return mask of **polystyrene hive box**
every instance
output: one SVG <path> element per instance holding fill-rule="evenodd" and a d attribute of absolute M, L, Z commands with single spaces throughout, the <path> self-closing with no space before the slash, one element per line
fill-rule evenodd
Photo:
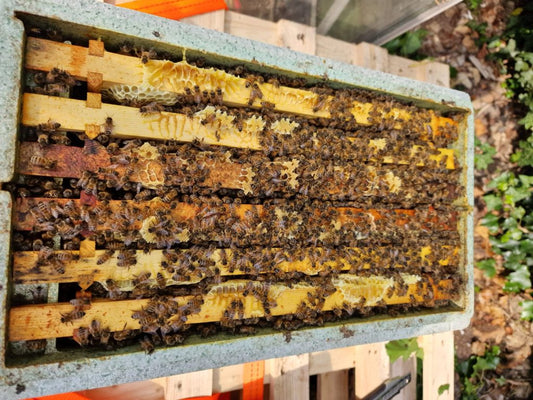
<path fill-rule="evenodd" d="M 472 260 L 473 139 L 469 96 L 458 92 L 93 2 L 13 1 L 5 3 L 2 48 L 2 160 L 3 204 L 1 308 L 6 328 L 2 337 L 3 383 L 8 397 L 24 397 L 114 384 L 256 360 L 456 329 L 468 324 L 473 305 Z M 99 323 L 99 332 L 86 333 L 93 320 Z M 72 335 L 84 346 L 74 346 Z"/>

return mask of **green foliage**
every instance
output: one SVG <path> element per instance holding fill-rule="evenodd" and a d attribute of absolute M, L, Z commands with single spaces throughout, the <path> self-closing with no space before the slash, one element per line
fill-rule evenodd
<path fill-rule="evenodd" d="M 467 6 L 471 11 L 475 11 L 480 8 L 481 4 L 482 4 L 483 0 L 466 0 L 465 2 Z"/>
<path fill-rule="evenodd" d="M 391 341 L 386 344 L 386 350 L 391 362 L 391 363 L 395 361 L 401 357 L 406 361 L 413 353 L 419 358 L 423 358 L 423 349 L 418 346 L 417 338 L 411 338 L 409 339 L 404 339 Z"/>
<path fill-rule="evenodd" d="M 439 386 L 438 390 L 438 394 L 439 396 L 443 394 L 444 392 L 449 390 L 450 386 L 450 384 L 444 384 L 440 386 Z"/>
<path fill-rule="evenodd" d="M 475 145 L 476 149 L 474 159 L 475 168 L 478 170 L 486 170 L 489 165 L 493 162 L 493 157 L 496 153 L 496 149 L 492 146 L 487 143 L 482 143 L 476 136 L 475 141 Z"/>
<path fill-rule="evenodd" d="M 507 272 L 507 279 L 504 286 L 504 291 L 517 293 L 531 288 L 531 267 L 533 267 L 533 218 L 532 213 L 533 207 L 532 190 L 533 176 L 506 171 L 502 173 L 490 182 L 487 187 L 493 191 L 482 197 L 486 203 L 488 212 L 482 220 L 481 224 L 487 227 L 491 236 L 490 240 L 493 247 L 493 251 L 503 257 L 503 265 Z M 490 277 L 496 275 L 495 260 L 481 260 L 476 266 L 484 271 Z"/>
<path fill-rule="evenodd" d="M 383 45 L 387 49 L 390 54 L 394 54 L 413 59 L 418 60 L 422 59 L 427 57 L 418 52 L 422 45 L 422 41 L 429 32 L 423 29 L 419 29 L 417 30 L 407 32 Z"/>
<path fill-rule="evenodd" d="M 494 277 L 496 274 L 496 261 L 493 259 L 486 259 L 480 261 L 476 263 L 476 267 L 481 270 L 485 272 L 486 275 L 490 278 Z"/>
<path fill-rule="evenodd" d="M 532 300 L 528 300 L 520 303 L 521 308 L 522 306 L 521 318 L 529 321 L 533 320 L 533 302 Z"/>
<path fill-rule="evenodd" d="M 494 371 L 500 363 L 500 348 L 497 346 L 493 346 L 487 350 L 483 356 L 477 356 L 473 355 L 463 362 L 456 362 L 456 370 L 459 376 L 462 391 L 461 398 L 463 400 L 477 400 L 479 397 L 479 393 L 484 384 L 484 375 L 486 371 Z M 497 382 L 501 385 L 502 379 L 497 378 Z"/>

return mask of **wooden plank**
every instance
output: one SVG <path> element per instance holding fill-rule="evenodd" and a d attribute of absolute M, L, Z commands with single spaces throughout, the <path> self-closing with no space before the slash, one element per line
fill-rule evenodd
<path fill-rule="evenodd" d="M 221 32 L 224 32 L 225 26 L 225 10 L 216 10 L 210 12 L 197 15 L 189 17 L 183 18 L 179 21 L 186 23 L 210 29 Z"/>
<path fill-rule="evenodd" d="M 423 399 L 427 400 L 431 399 L 448 400 L 454 400 L 454 340 L 453 331 L 440 333 L 431 335 L 422 336 L 418 338 L 420 344 L 424 351 L 423 366 Z M 448 389 L 444 391 L 441 395 L 438 394 L 439 390 L 444 385 L 448 385 Z"/>
<path fill-rule="evenodd" d="M 309 400 L 309 354 L 299 355 L 286 357 L 269 360 L 270 364 L 270 400 Z"/>
<path fill-rule="evenodd" d="M 227 11 L 225 14 L 225 32 L 237 36 L 270 44 L 277 45 L 276 41 L 277 39 L 275 34 L 277 26 L 274 22 L 246 15 L 231 11 Z"/>
<path fill-rule="evenodd" d="M 339 400 L 349 400 L 349 370 L 341 370 L 339 371 L 329 372 L 318 375 L 317 380 L 317 400 L 328 400 L 332 399 Z"/>
<path fill-rule="evenodd" d="M 168 260 L 163 250 L 153 250 L 148 253 L 141 250 L 135 251 L 136 264 L 127 268 L 116 268 L 119 251 L 115 253 L 102 263 L 107 250 L 94 250 L 94 242 L 90 241 L 93 245 L 92 254 L 85 254 L 75 251 L 55 251 L 55 255 L 64 254 L 73 259 L 63 264 L 64 273 L 58 274 L 53 263 L 38 265 L 39 251 L 13 252 L 13 267 L 12 278 L 16 284 L 45 283 L 60 283 L 77 282 L 90 276 L 93 281 L 101 281 L 112 279 L 117 281 L 130 280 L 144 272 L 151 272 L 150 282 L 155 285 L 155 278 L 158 272 L 163 275 L 168 285 L 177 284 L 194 284 L 206 278 L 207 271 L 200 276 L 195 273 L 190 275 L 187 280 L 173 280 L 172 275 L 160 266 Z M 399 260 L 408 259 L 412 265 L 423 265 L 427 263 L 436 267 L 455 264 L 460 249 L 456 246 L 447 246 L 439 244 L 409 248 L 401 246 L 351 248 L 338 250 L 327 249 L 329 261 L 315 260 L 316 255 L 326 250 L 319 247 L 302 251 L 299 259 L 290 262 L 281 260 L 261 268 L 257 273 L 292 272 L 299 272 L 309 275 L 316 275 L 328 267 L 338 270 L 347 271 L 351 269 L 363 270 L 372 268 L 375 264 L 382 268 L 391 268 L 402 269 L 406 265 Z M 220 275 L 237 277 L 249 273 L 253 268 L 253 263 L 244 257 L 235 256 L 232 249 L 209 249 L 205 248 L 206 257 L 214 261 L 214 265 L 208 269 L 212 272 L 218 267 Z M 265 253 L 265 258 L 284 250 L 277 248 L 258 248 L 253 251 Z M 190 250 L 177 250 L 178 255 L 194 254 L 198 249 Z M 431 255 L 437 253 L 443 258 L 436 259 Z M 347 250 L 353 255 L 344 259 Z M 220 261 L 223 259 L 227 260 L 225 264 Z M 393 254 L 393 258 L 385 257 Z M 184 279 L 187 274 L 182 274 Z"/>
<path fill-rule="evenodd" d="M 355 370 L 355 397 L 362 398 L 368 394 L 386 380 L 390 377 L 389 367 L 390 361 L 385 348 L 385 342 L 374 343 L 356 346 L 355 350 L 357 363 Z"/>
<path fill-rule="evenodd" d="M 388 53 L 386 49 L 369 43 L 362 42 L 362 43 L 357 44 L 357 48 L 355 53 L 353 53 L 353 64 L 358 65 L 363 67 L 380 71 L 384 72 L 388 70 Z"/>
<path fill-rule="evenodd" d="M 400 358 L 390 365 L 390 377 L 394 378 L 403 376 L 409 373 L 411 374 L 411 379 L 410 383 L 401 390 L 399 394 L 397 394 L 394 400 L 409 400 L 416 399 L 417 375 L 417 359 L 414 355 L 405 360 Z"/>
<path fill-rule="evenodd" d="M 213 391 L 212 383 L 213 379 L 213 370 L 211 369 L 199 371 L 172 376 L 165 378 L 166 382 L 165 391 L 165 400 L 177 400 L 200 396 L 208 396 L 212 395 Z"/>
<path fill-rule="evenodd" d="M 186 87 L 193 90 L 195 83 L 208 90 L 223 89 L 223 101 L 229 105 L 247 106 L 249 101 L 252 89 L 245 79 L 236 77 L 223 71 L 196 67 L 185 62 L 173 63 L 169 61 L 153 60 L 145 64 L 138 58 L 106 52 L 103 57 L 87 57 L 87 49 L 80 47 L 29 37 L 28 42 L 28 51 L 26 57 L 26 68 L 35 70 L 48 71 L 55 67 L 66 70 L 78 79 L 87 79 L 87 72 L 101 72 L 104 78 L 103 87 L 109 87 L 115 84 L 136 85 L 147 83 L 157 90 L 183 94 Z M 314 109 L 320 97 L 311 91 L 286 87 L 277 87 L 269 83 L 259 83 L 258 86 L 263 95 L 262 99 L 256 98 L 251 106 L 261 108 L 261 100 L 275 104 L 275 110 L 313 117 L 331 117 L 336 115 L 337 109 L 328 110 L 333 100 L 330 96 L 321 109 Z M 390 121 L 396 129 L 400 129 L 412 119 L 410 112 L 399 104 L 371 103 L 353 101 L 350 111 L 358 123 L 364 125 L 380 124 L 384 121 Z M 449 135 L 449 129 L 457 129 L 457 123 L 450 118 L 438 116 L 434 111 L 422 109 L 418 112 L 424 114 L 431 121 L 419 125 L 409 127 L 413 132 L 417 131 L 423 138 Z M 385 49 L 363 43 L 359 45 L 368 54 L 356 60 L 355 64 L 385 68 L 383 58 L 387 56 Z M 257 32 L 262 31 L 255 24 L 252 29 Z M 192 80 L 183 80 L 184 75 L 190 76 Z M 165 120 L 165 124 L 177 122 Z M 385 51 L 384 56 L 378 49 Z M 375 117 L 370 116 L 377 113 Z"/>
<path fill-rule="evenodd" d="M 280 19 L 277 24 L 277 32 L 278 40 L 277 45 L 288 48 L 292 50 L 310 54 L 315 54 L 316 46 L 316 28 L 284 19 Z"/>
<path fill-rule="evenodd" d="M 23 107 L 21 123 L 27 126 L 36 126 L 45 121 L 52 120 L 60 123 L 62 129 L 70 131 L 84 132 L 88 124 L 100 126 L 104 124 L 107 118 L 111 116 L 113 120 L 113 136 L 119 138 L 135 138 L 165 140 L 173 140 L 191 142 L 197 139 L 209 144 L 258 150 L 261 149 L 259 138 L 260 129 L 253 127 L 247 128 L 248 124 L 241 131 L 229 124 L 223 131 L 209 124 L 202 124 L 203 117 L 197 116 L 190 118 L 183 114 L 164 112 L 146 115 L 142 115 L 138 108 L 128 107 L 111 104 L 103 103 L 101 108 L 88 108 L 85 101 L 26 93 L 23 96 Z"/>
<path fill-rule="evenodd" d="M 354 55 L 357 50 L 357 46 L 355 44 L 347 42 L 327 36 L 316 34 L 316 55 L 322 57 L 331 59 L 347 63 L 353 63 L 356 58 Z"/>
<path fill-rule="evenodd" d="M 448 65 L 442 63 L 425 60 L 426 61 L 419 62 L 417 68 L 417 79 L 426 82 L 446 87 L 450 87 L 450 69 Z"/>
<path fill-rule="evenodd" d="M 355 347 L 348 347 L 344 348 L 341 348 L 318 352 L 310 353 L 309 370 L 309 375 L 317 375 L 322 374 L 354 368 L 356 365 L 356 358 Z"/>
<path fill-rule="evenodd" d="M 139 322 L 131 317 L 133 312 L 147 306 L 148 299 L 114 301 L 102 300 L 92 302 L 91 307 L 85 311 L 85 316 L 68 324 L 60 322 L 61 314 L 72 312 L 73 306 L 69 303 L 23 305 L 11 308 L 9 315 L 8 336 L 10 341 L 29 340 L 72 336 L 73 329 L 88 325 L 94 319 L 100 320 L 102 326 L 114 331 L 126 329 L 139 329 Z M 338 308 L 343 308 L 345 303 L 359 307 L 363 296 L 366 300 L 365 306 L 372 306 L 383 300 L 386 304 L 404 304 L 411 303 L 412 299 L 423 302 L 423 295 L 429 291 L 425 282 L 419 291 L 417 283 L 410 284 L 404 296 L 394 293 L 389 298 L 386 294 L 387 289 L 395 281 L 374 276 L 370 277 L 359 277 L 355 275 L 343 274 L 331 281 L 338 290 L 326 298 L 322 310 L 326 311 Z M 257 298 L 243 293 L 249 283 L 263 287 L 261 283 L 243 280 L 235 280 L 211 286 L 209 293 L 203 296 L 204 302 L 199 313 L 188 316 L 186 323 L 202 323 L 219 321 L 232 300 L 239 299 L 244 303 L 243 318 L 260 317 L 264 315 L 263 305 Z M 295 313 L 302 302 L 308 303 L 308 292 L 314 293 L 320 288 L 303 282 L 292 288 L 282 284 L 273 284 L 266 288 L 268 298 L 275 299 L 278 304 L 270 309 L 272 316 L 291 314 Z M 430 286 L 436 300 L 449 299 L 452 281 L 444 280 Z M 186 304 L 191 299 L 190 295 L 175 298 L 179 306 Z"/>
<path fill-rule="evenodd" d="M 158 400 L 164 400 L 164 388 L 159 384 L 152 381 L 142 381 L 110 386 L 88 390 L 78 391 L 79 394 L 90 400 L 120 400 L 129 399 Z"/>
<path fill-rule="evenodd" d="M 243 385 L 243 364 L 234 365 L 213 369 L 213 393 L 220 393 L 234 391 L 242 389 Z M 269 372 L 265 371 L 265 376 L 269 376 Z"/>

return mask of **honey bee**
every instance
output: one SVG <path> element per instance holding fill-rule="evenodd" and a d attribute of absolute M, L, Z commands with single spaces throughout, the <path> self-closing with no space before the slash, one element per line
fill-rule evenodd
<path fill-rule="evenodd" d="M 49 137 L 50 140 L 56 144 L 62 145 L 66 145 L 67 146 L 71 144 L 71 141 L 66 134 L 67 133 L 51 133 Z"/>
<path fill-rule="evenodd" d="M 61 124 L 50 119 L 45 123 L 43 123 L 39 124 L 37 129 L 40 131 L 47 132 L 54 132 L 58 129 L 60 128 Z M 55 69 L 49 72 L 52 73 Z"/>
<path fill-rule="evenodd" d="M 261 99 L 263 98 L 263 94 L 259 87 L 257 83 L 254 82 L 251 86 L 250 96 L 248 101 L 248 105 L 250 106 L 254 103 L 256 99 Z"/>
<path fill-rule="evenodd" d="M 145 105 L 140 107 L 140 113 L 144 115 L 161 113 L 159 112 L 165 111 L 165 107 L 161 105 L 154 101 Z"/>
<path fill-rule="evenodd" d="M 141 62 L 144 64 L 146 64 L 148 63 L 150 59 L 154 59 L 157 55 L 157 54 L 153 49 L 145 50 L 142 47 L 140 51 L 137 51 L 137 55 L 141 58 Z"/>
<path fill-rule="evenodd" d="M 140 285 L 148 282 L 151 275 L 151 272 L 147 271 L 143 271 L 145 272 L 142 272 L 133 279 L 133 282 L 135 286 Z"/>
<path fill-rule="evenodd" d="M 355 333 L 354 330 L 349 329 L 345 326 L 343 324 L 343 326 L 339 328 L 339 330 L 343 335 L 344 338 L 352 337 L 354 334 Z"/>
<path fill-rule="evenodd" d="M 99 321 L 97 320 L 92 320 L 89 326 L 88 330 L 90 334 L 93 338 L 97 339 L 100 337 L 101 333 L 101 326 Z"/>
<path fill-rule="evenodd" d="M 115 252 L 115 250 L 106 250 L 103 254 L 99 256 L 96 263 L 97 265 L 101 265 L 109 261 L 114 254 Z"/>
<path fill-rule="evenodd" d="M 156 280 L 157 284 L 160 289 L 164 289 L 166 286 L 166 279 L 162 273 L 158 272 L 156 276 Z"/>
<path fill-rule="evenodd" d="M 72 299 L 70 300 L 70 304 L 74 306 L 75 308 L 79 309 L 83 309 L 87 307 L 90 307 L 91 303 L 90 298 L 84 297 L 79 297 L 81 298 Z"/>
<path fill-rule="evenodd" d="M 171 189 L 171 190 L 165 193 L 161 198 L 162 201 L 168 203 L 169 203 L 173 200 L 178 196 L 178 191 L 175 189 Z"/>
<path fill-rule="evenodd" d="M 81 327 L 73 330 L 73 338 L 80 346 L 84 347 L 89 345 L 90 344 L 89 337 L 89 329 L 88 329 L 84 327 Z"/>
<path fill-rule="evenodd" d="M 222 105 L 223 103 L 223 93 L 221 88 L 219 87 L 217 87 L 215 93 L 214 103 L 217 105 Z"/>
<path fill-rule="evenodd" d="M 37 141 L 41 147 L 42 148 L 48 145 L 49 143 L 49 137 L 48 133 L 46 133 L 42 132 L 44 133 L 39 133 Z"/>
<path fill-rule="evenodd" d="M 146 354 L 151 354 L 154 352 L 155 348 L 153 342 L 150 338 L 149 336 L 142 336 L 144 337 L 140 339 L 141 348 L 145 351 Z"/>
<path fill-rule="evenodd" d="M 52 160 L 48 158 L 36 155 L 32 155 L 30 159 L 30 164 L 31 164 L 38 167 L 46 169 L 55 169 L 57 166 L 57 160 Z"/>
<path fill-rule="evenodd" d="M 313 112 L 315 113 L 324 108 L 328 99 L 326 95 L 319 95 L 316 100 L 315 104 L 313 107 Z"/>
<path fill-rule="evenodd" d="M 85 316 L 85 312 L 81 310 L 75 310 L 68 313 L 61 313 L 61 322 L 64 323 L 68 323 L 82 318 Z"/>
<path fill-rule="evenodd" d="M 114 299 L 118 299 L 123 297 L 123 294 L 119 287 L 117 283 L 111 279 L 106 279 L 106 284 L 108 291 L 109 298 Z"/>
<path fill-rule="evenodd" d="M 168 346 L 171 346 L 183 343 L 185 339 L 186 338 L 182 335 L 178 334 L 171 334 L 169 335 L 165 335 L 163 341 L 164 339 L 164 343 Z"/>

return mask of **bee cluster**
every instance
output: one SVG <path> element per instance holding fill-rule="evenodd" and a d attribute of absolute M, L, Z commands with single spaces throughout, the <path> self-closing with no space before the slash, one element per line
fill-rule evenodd
<path fill-rule="evenodd" d="M 21 141 L 36 151 L 26 162 L 28 172 L 20 173 L 14 181 L 4 186 L 16 197 L 13 252 L 33 252 L 35 259 L 31 273 L 59 276 L 82 259 L 83 242 L 94 242 L 93 268 L 107 267 L 123 270 L 130 279 L 118 280 L 114 274 L 97 281 L 78 282 L 82 289 L 70 303 L 74 309 L 58 317 L 58 324 L 73 324 L 73 339 L 82 346 L 112 348 L 138 341 L 148 354 L 158 345 L 179 345 L 193 332 L 205 337 L 222 330 L 251 335 L 261 326 L 289 331 L 354 316 L 388 312 L 393 315 L 420 307 L 439 307 L 452 301 L 460 286 L 461 242 L 457 224 L 461 211 L 453 204 L 463 196 L 460 166 L 452 156 L 453 169 L 449 168 L 440 151 L 453 145 L 458 136 L 457 124 L 442 125 L 437 133 L 430 120 L 438 113 L 400 102 L 390 97 L 356 89 L 332 89 L 326 82 L 309 86 L 304 79 L 253 73 L 240 66 L 225 68 L 215 67 L 241 80 L 249 95 L 240 106 L 226 103 L 224 87 L 204 88 L 198 83 L 185 87 L 169 105 L 149 98 L 106 99 L 110 102 L 137 108 L 144 118 L 171 113 L 200 118 L 200 124 L 215 130 L 215 143 L 207 143 L 200 136 L 189 142 L 175 140 L 133 139 L 116 137 L 114 115 L 101 120 L 97 137 L 63 130 L 61 121 L 50 120 L 21 128 Z M 83 96 L 84 84 L 57 67 L 47 72 L 28 72 L 32 79 L 26 91 L 41 95 L 67 97 Z M 130 315 L 135 324 L 113 332 L 104 321 L 84 318 L 94 299 L 143 301 Z M 310 116 L 282 112 L 261 90 L 266 82 L 274 89 L 297 88 L 316 95 Z M 63 151 L 76 146 L 86 154 L 103 154 L 106 162 L 63 177 L 56 174 Z M 387 286 L 370 289 L 372 300 L 363 294 L 328 305 L 328 299 L 340 290 L 335 282 L 377 277 L 391 280 Z M 252 120 L 259 123 L 259 149 L 215 144 L 227 129 L 243 133 Z M 288 315 L 276 311 L 279 290 L 309 288 Z M 153 49 L 138 48 L 126 43 L 116 52 L 148 65 L 159 57 Z M 371 110 L 364 125 L 353 116 L 353 102 L 365 102 Z M 217 321 L 192 320 L 209 306 L 221 309 Z M 445 280 L 453 281 L 437 299 L 434 284 Z M 197 69 L 207 68 L 202 59 L 188 62 Z M 153 261 L 140 268 L 140 258 L 152 256 Z M 311 115 L 329 109 L 330 117 Z M 462 115 L 450 115 L 451 121 L 461 121 Z M 418 276 L 414 283 L 405 278 L 409 274 Z M 407 301 L 387 302 L 395 296 Z M 349 337 L 349 329 L 340 332 Z M 409 121 L 399 116 L 409 114 Z M 29 34 L 47 35 L 42 31 Z"/>

